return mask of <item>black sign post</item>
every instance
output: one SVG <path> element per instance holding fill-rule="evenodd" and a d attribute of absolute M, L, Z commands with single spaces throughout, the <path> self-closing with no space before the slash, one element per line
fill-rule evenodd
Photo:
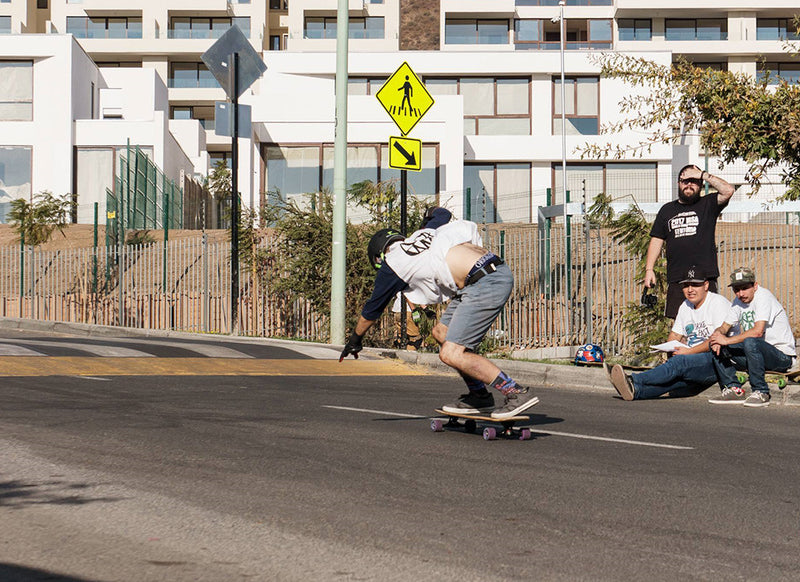
<path fill-rule="evenodd" d="M 239 329 L 239 260 L 238 243 L 239 231 L 238 146 L 239 130 L 239 109 L 238 102 L 239 96 L 257 80 L 268 68 L 240 29 L 234 24 L 201 56 L 202 60 L 231 100 L 233 121 L 231 135 L 231 191 L 231 333 L 237 336 Z"/>

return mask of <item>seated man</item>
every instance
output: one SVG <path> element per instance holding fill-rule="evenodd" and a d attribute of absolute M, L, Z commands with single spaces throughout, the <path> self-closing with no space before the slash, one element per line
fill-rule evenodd
<path fill-rule="evenodd" d="M 736 297 L 724 322 L 710 337 L 711 347 L 714 354 L 713 362 L 722 391 L 721 395 L 708 401 L 715 404 L 742 403 L 749 407 L 760 407 L 769 405 L 770 391 L 764 375 L 767 370 L 783 372 L 795 367 L 797 357 L 795 340 L 788 317 L 784 309 L 771 292 L 757 283 L 753 269 L 741 267 L 732 272 L 730 285 Z M 747 399 L 736 373 L 737 368 L 748 372 L 752 393 Z M 731 336 L 725 335 L 732 326 L 738 324 L 741 333 Z"/>
<path fill-rule="evenodd" d="M 685 300 L 680 306 L 667 341 L 677 340 L 686 343 L 689 347 L 677 347 L 672 357 L 662 364 L 644 372 L 627 375 L 619 364 L 610 369 L 610 379 L 616 390 L 624 400 L 656 398 L 667 392 L 675 390 L 702 391 L 718 381 L 713 365 L 713 354 L 709 348 L 709 337 L 722 323 L 730 308 L 730 302 L 722 296 L 709 291 L 708 277 L 693 265 L 680 281 Z"/>

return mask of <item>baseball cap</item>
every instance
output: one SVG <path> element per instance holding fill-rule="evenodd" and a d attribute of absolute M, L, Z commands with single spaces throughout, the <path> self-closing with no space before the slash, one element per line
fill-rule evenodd
<path fill-rule="evenodd" d="M 755 283 L 756 279 L 754 271 L 748 267 L 738 267 L 730 276 L 731 284 L 730 282 L 729 287 L 751 283 Z"/>
<path fill-rule="evenodd" d="M 679 282 L 680 284 L 689 283 L 701 283 L 706 282 L 707 278 L 701 269 L 694 265 L 692 265 L 685 273 L 683 278 Z"/>

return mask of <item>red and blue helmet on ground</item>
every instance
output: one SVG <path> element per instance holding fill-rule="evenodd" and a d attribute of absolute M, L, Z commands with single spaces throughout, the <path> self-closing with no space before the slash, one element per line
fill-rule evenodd
<path fill-rule="evenodd" d="M 576 353 L 574 361 L 575 365 L 587 364 L 602 363 L 604 360 L 604 353 L 602 349 L 599 345 L 590 343 L 579 347 Z"/>

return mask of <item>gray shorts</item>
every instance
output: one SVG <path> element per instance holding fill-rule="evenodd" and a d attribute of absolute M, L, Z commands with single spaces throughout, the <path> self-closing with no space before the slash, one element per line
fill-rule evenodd
<path fill-rule="evenodd" d="M 483 338 L 506 304 L 513 288 L 513 275 L 507 264 L 499 264 L 496 271 L 483 277 L 473 284 L 465 286 L 449 303 L 440 320 L 441 324 L 447 326 L 446 340 L 474 350 L 479 346 Z"/>

